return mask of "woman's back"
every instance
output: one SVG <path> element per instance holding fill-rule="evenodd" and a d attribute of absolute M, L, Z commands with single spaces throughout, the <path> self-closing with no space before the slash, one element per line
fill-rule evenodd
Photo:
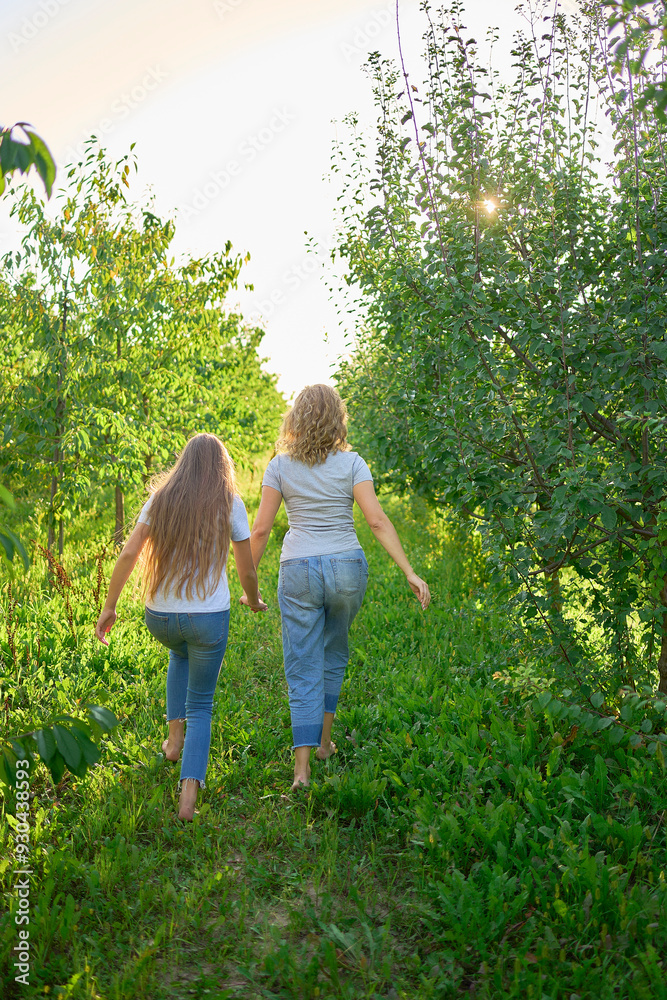
<path fill-rule="evenodd" d="M 262 484 L 282 493 L 288 517 L 289 529 L 283 543 L 281 560 L 345 552 L 359 547 L 353 520 L 354 487 L 361 482 L 373 479 L 366 462 L 355 452 L 337 451 L 328 455 L 325 461 L 310 465 L 281 453 L 268 464 Z"/>

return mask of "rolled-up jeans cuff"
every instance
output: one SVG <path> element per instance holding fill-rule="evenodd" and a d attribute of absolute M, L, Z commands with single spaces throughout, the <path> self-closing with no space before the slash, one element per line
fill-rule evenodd
<path fill-rule="evenodd" d="M 324 701 L 324 711 L 327 713 L 335 714 L 339 698 L 339 694 L 331 694 L 325 692 Z"/>
<path fill-rule="evenodd" d="M 311 724 L 307 725 L 292 726 L 293 738 L 293 749 L 304 746 L 315 747 L 320 746 L 321 742 L 322 729 L 322 725 Z"/>

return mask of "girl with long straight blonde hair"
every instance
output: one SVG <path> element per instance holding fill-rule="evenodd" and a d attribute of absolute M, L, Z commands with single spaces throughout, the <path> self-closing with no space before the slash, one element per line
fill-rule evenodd
<path fill-rule="evenodd" d="M 107 645 L 106 635 L 116 620 L 116 603 L 141 553 L 145 553 L 144 593 L 146 598 L 145 619 L 149 631 L 170 651 L 167 675 L 167 716 L 170 731 L 161 748 L 166 758 L 176 762 L 183 751 L 180 786 L 179 819 L 192 820 L 199 787 L 203 788 L 210 748 L 213 697 L 226 646 L 229 626 L 230 596 L 225 567 L 231 542 L 234 552 L 236 568 L 251 611 L 267 610 L 259 595 L 249 539 L 250 533 L 246 511 L 235 487 L 234 466 L 222 442 L 214 434 L 202 433 L 190 439 L 173 467 L 152 482 L 152 494 L 138 516 L 138 522 L 118 558 L 111 576 L 107 598 L 95 629 L 98 640 Z"/>
<path fill-rule="evenodd" d="M 349 655 L 348 632 L 364 598 L 369 568 L 355 533 L 352 504 L 356 501 L 375 536 L 405 575 L 408 584 L 425 610 L 430 601 L 429 587 L 412 569 L 394 527 L 377 500 L 370 470 L 361 456 L 347 447 L 347 410 L 337 391 L 329 385 L 309 385 L 300 393 L 282 425 L 277 456 L 269 463 L 263 478 L 261 503 L 250 535 L 254 564 L 258 566 L 281 502 L 285 503 L 289 525 L 282 547 L 278 591 L 282 622 L 284 665 L 288 686 L 295 760 L 292 790 L 309 785 L 311 748 L 316 748 L 316 758 L 323 761 L 337 751 L 330 734 Z"/>

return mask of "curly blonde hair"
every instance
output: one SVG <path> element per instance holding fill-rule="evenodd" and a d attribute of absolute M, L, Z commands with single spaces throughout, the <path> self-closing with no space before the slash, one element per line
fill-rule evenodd
<path fill-rule="evenodd" d="M 303 462 L 310 466 L 324 462 L 329 454 L 347 450 L 347 411 L 344 403 L 336 389 L 324 384 L 308 385 L 299 393 L 290 412 L 284 418 L 276 448 L 278 452 L 284 452 L 292 458 Z"/>

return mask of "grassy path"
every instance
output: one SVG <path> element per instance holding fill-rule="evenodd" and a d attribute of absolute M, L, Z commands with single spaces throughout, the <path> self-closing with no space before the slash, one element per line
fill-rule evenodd
<path fill-rule="evenodd" d="M 360 529 L 371 570 L 369 591 L 353 632 L 354 650 L 333 734 L 340 753 L 328 762 L 313 764 L 313 792 L 284 796 L 291 778 L 290 732 L 275 589 L 280 538 L 273 539 L 260 575 L 270 611 L 264 618 L 233 611 L 230 641 L 215 701 L 211 764 L 198 821 L 187 827 L 174 820 L 177 771 L 158 756 L 164 715 L 164 657 L 141 624 L 141 605 L 127 600 L 109 652 L 85 639 L 73 653 L 54 631 L 44 668 L 24 671 L 16 704 L 62 705 L 102 690 L 121 721 L 101 765 L 82 781 L 69 777 L 55 795 L 43 774 L 33 781 L 34 880 L 31 901 L 32 986 L 14 984 L 10 953 L 15 944 L 10 824 L 4 823 L 4 913 L 0 924 L 3 997 L 54 996 L 107 1000 L 187 998 L 332 998 L 402 1000 L 472 996 L 479 998 L 667 998 L 664 957 L 667 951 L 667 787 L 663 758 L 643 746 L 608 749 L 602 737 L 563 731 L 548 711 L 493 677 L 526 656 L 503 615 L 502 596 L 485 587 L 474 545 L 448 536 L 428 515 L 396 504 L 391 511 L 417 571 L 427 577 L 436 599 L 425 615 L 379 547 Z M 26 626 L 55 612 L 25 598 L 20 612 Z M 90 628 L 90 603 L 82 595 L 77 622 Z"/>

